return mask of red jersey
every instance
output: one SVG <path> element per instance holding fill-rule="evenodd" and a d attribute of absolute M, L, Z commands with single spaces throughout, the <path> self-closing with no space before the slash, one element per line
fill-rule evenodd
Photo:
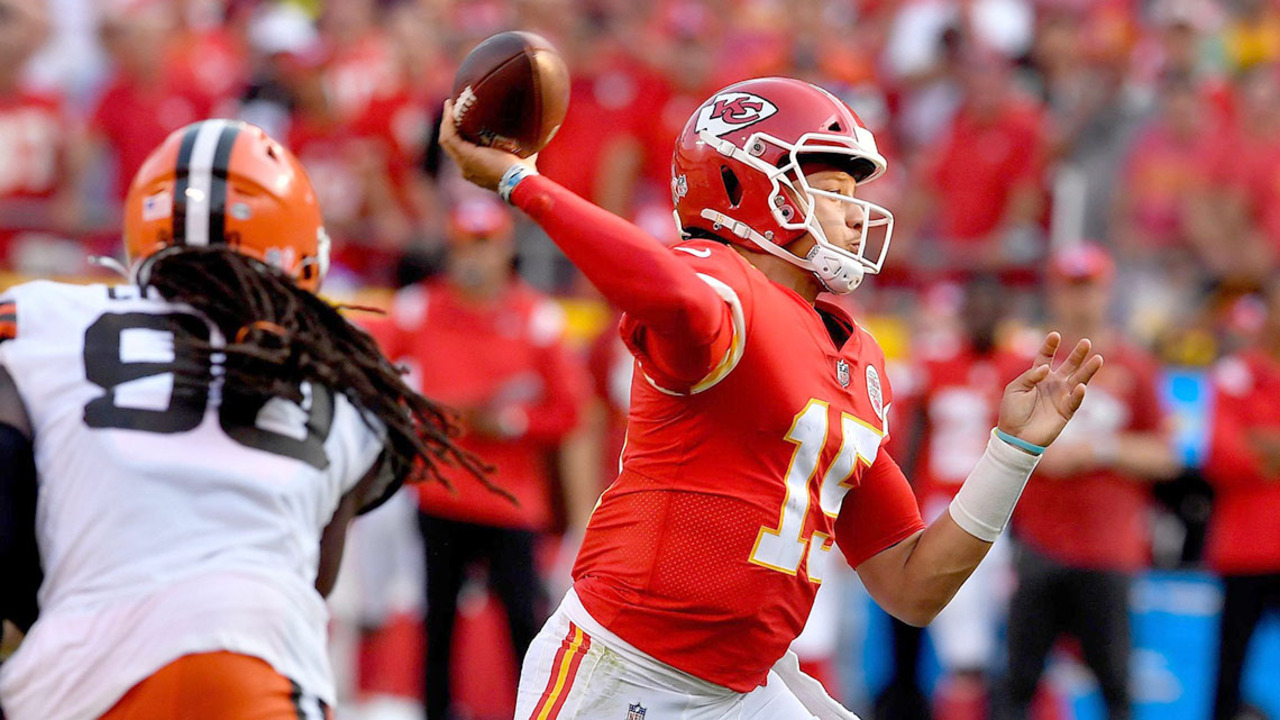
<path fill-rule="evenodd" d="M 582 197 L 595 198 L 602 173 L 618 172 L 604 164 L 608 156 L 619 144 L 638 138 L 645 124 L 650 122 L 653 100 L 647 77 L 631 62 L 618 58 L 609 58 L 606 67 L 590 75 L 575 78 L 571 86 L 572 101 L 565 119 L 555 137 L 539 155 L 539 170 Z M 670 148 L 668 143 L 667 153 L 669 162 Z"/>
<path fill-rule="evenodd" d="M 1213 569 L 1226 574 L 1274 573 L 1280 570 L 1280 477 L 1275 470 L 1268 470 L 1254 447 L 1252 434 L 1261 432 L 1280 435 L 1280 363 L 1258 350 L 1221 361 L 1214 374 L 1216 394 L 1213 431 L 1206 473 L 1216 490 L 1207 556 Z"/>
<path fill-rule="evenodd" d="M 1148 558 L 1148 537 L 1146 515 L 1149 492 L 1147 484 L 1105 469 L 1067 478 L 1033 477 L 1027 486 L 1012 519 L 1016 536 L 1063 563 L 1082 568 L 1133 571 L 1145 566 Z M 1062 442 L 1112 438 L 1124 432 L 1153 432 L 1159 430 L 1163 421 L 1155 383 L 1157 367 L 1153 359 L 1137 347 L 1122 345 L 1106 348 L 1106 369 L 1091 380 L 1085 401 L 1057 441 Z"/>
<path fill-rule="evenodd" d="M 938 219 L 940 230 L 946 239 L 957 242 L 974 242 L 983 240 L 996 228 L 1005 214 L 1011 193 L 1020 182 L 1035 182 L 1042 170 L 1044 144 L 1037 109 L 1012 103 L 993 121 L 982 122 L 963 109 L 956 117 L 950 135 L 931 155 L 933 161 L 926 175 L 928 183 L 939 193 Z"/>
<path fill-rule="evenodd" d="M 674 382 L 651 360 L 647 327 L 624 316 L 621 333 L 637 360 L 621 475 L 603 495 L 588 525 L 574 573 L 576 592 L 591 615 L 615 634 L 652 657 L 705 680 L 743 693 L 765 683 L 768 671 L 803 628 L 835 541 L 853 567 L 924 528 L 909 485 L 882 447 L 886 439 L 885 409 L 892 397 L 885 378 L 883 353 L 873 338 L 838 307 L 820 301 L 816 309 L 799 295 L 774 283 L 731 248 L 709 241 L 688 241 L 668 251 L 711 286 L 731 311 L 723 332 L 733 335 L 721 360 L 700 383 Z"/>
<path fill-rule="evenodd" d="M 5 160 L 0 165 L 0 200 L 19 198 L 46 198 L 51 196 L 57 188 L 62 175 L 62 164 L 66 133 L 64 127 L 61 101 L 55 97 L 19 91 L 15 96 L 0 97 L 0 156 Z"/>
<path fill-rule="evenodd" d="M 997 422 L 1000 402 L 1006 385 L 1031 366 L 1031 358 L 1001 350 L 979 355 L 968 344 L 958 341 L 943 347 L 931 348 L 918 367 L 916 379 L 920 386 L 918 404 L 923 417 L 922 433 L 912 479 L 923 507 L 950 502 L 984 453 L 989 442 L 991 429 Z"/>
<path fill-rule="evenodd" d="M 329 122 L 316 120 L 295 112 L 285 138 L 286 145 L 293 151 L 306 170 L 325 213 L 326 221 L 340 227 L 348 226 L 362 216 L 368 197 L 368 193 L 360 147 L 350 125 L 336 120 Z"/>
<path fill-rule="evenodd" d="M 397 65 L 394 45 L 386 35 L 378 31 L 371 31 L 347 47 L 339 48 L 327 64 L 324 73 L 325 88 L 335 107 L 337 115 L 346 123 L 360 116 L 374 99 L 390 97 L 402 87 L 402 78 Z"/>
<path fill-rule="evenodd" d="M 1205 173 L 1206 166 L 1216 171 L 1231 154 L 1231 146 L 1215 128 L 1207 127 L 1193 138 L 1183 138 L 1174 133 L 1163 118 L 1156 118 L 1145 127 L 1125 160 L 1124 185 L 1130 197 L 1128 218 L 1139 232 L 1139 240 L 1147 248 L 1186 248 L 1189 233 L 1185 219 L 1187 198 L 1205 192 L 1212 181 Z"/>
<path fill-rule="evenodd" d="M 1280 250 L 1280 163 L 1280 141 L 1273 140 L 1264 144 L 1253 144 L 1243 158 L 1243 189 L 1252 221 L 1270 242 L 1273 250 Z"/>
<path fill-rule="evenodd" d="M 67 134 L 64 126 L 61 101 L 55 97 L 20 91 L 13 95 L 0 98 L 0 179 L 0 261 L 7 267 L 13 267 L 9 256 L 14 239 L 27 230 L 42 230 L 43 214 L 26 207 L 28 201 L 51 198 L 64 180 L 64 159 Z"/>
<path fill-rule="evenodd" d="M 450 285 L 442 282 L 408 287 L 396 296 L 389 322 L 376 329 L 385 354 L 395 362 L 408 365 L 422 392 L 455 409 L 486 408 L 492 411 L 517 409 L 528 422 L 522 433 L 509 438 L 493 438 L 465 432 L 457 443 L 494 467 L 493 481 L 517 496 L 518 506 L 495 496 L 454 467 L 443 469 L 455 488 L 451 490 L 436 482 L 418 486 L 422 508 L 433 515 L 495 526 L 546 529 L 551 519 L 551 450 L 575 425 L 587 392 L 586 373 L 563 345 L 563 315 L 558 306 L 521 283 L 513 283 L 498 297 L 483 307 L 464 301 Z"/>
<path fill-rule="evenodd" d="M 181 78 L 169 78 L 158 88 L 144 87 L 127 78 L 117 78 L 101 98 L 91 117 L 92 129 L 103 136 L 116 155 L 116 194 L 123 200 L 133 178 L 150 152 L 173 131 L 193 122 L 209 117 L 213 110 L 211 100 L 196 88 L 183 85 Z"/>
<path fill-rule="evenodd" d="M 373 143 L 384 161 L 387 175 L 402 211 L 412 212 L 413 208 L 409 199 L 415 169 L 420 163 L 431 132 L 431 112 L 434 102 L 413 94 L 406 89 L 384 98 L 374 98 L 351 127 L 352 135 Z"/>

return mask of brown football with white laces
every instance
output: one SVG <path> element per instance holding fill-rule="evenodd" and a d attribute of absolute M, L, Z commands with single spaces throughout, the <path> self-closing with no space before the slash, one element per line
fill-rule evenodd
<path fill-rule="evenodd" d="M 455 77 L 453 92 L 453 120 L 460 134 L 475 144 L 495 147 L 526 157 L 538 152 L 549 142 L 564 120 L 569 101 L 569 79 L 567 67 L 559 53 L 547 40 L 533 33 L 521 31 L 509 31 L 492 36 L 475 47 L 462 62 Z"/>

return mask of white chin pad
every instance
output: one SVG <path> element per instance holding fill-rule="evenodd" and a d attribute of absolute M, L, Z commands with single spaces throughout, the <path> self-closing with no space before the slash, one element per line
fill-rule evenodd
<path fill-rule="evenodd" d="M 847 294 L 859 286 L 865 274 L 865 268 L 859 261 L 836 252 L 819 244 L 815 244 L 806 257 L 813 268 L 814 273 L 829 292 L 836 294 Z"/>

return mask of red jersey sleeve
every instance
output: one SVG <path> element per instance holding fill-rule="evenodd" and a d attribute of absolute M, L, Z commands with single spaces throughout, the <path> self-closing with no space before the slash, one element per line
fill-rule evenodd
<path fill-rule="evenodd" d="M 532 176 L 520 183 L 512 194 L 512 202 L 539 224 L 566 255 L 613 305 L 625 312 L 632 329 L 623 335 L 636 339 L 633 348 L 642 348 L 654 369 L 679 385 L 694 385 L 716 368 L 733 338 L 733 316 L 719 290 L 636 226 L 586 201 L 544 176 Z"/>
<path fill-rule="evenodd" d="M 721 380 L 734 368 L 741 357 L 746 339 L 747 318 L 751 312 L 751 292 L 742 267 L 743 261 L 737 254 L 721 245 L 710 241 L 694 241 L 668 251 L 695 272 L 697 278 L 709 286 L 721 300 L 721 321 L 718 331 L 704 343 L 697 345 L 681 344 L 678 339 L 669 335 L 652 331 L 630 315 L 623 315 L 620 331 L 623 341 L 639 362 L 641 373 L 661 389 L 676 394 L 692 394 L 707 389 Z"/>
<path fill-rule="evenodd" d="M 845 495 L 835 526 L 836 542 L 851 567 L 856 568 L 865 561 L 884 550 L 908 538 L 926 527 L 921 517 L 914 493 L 905 476 L 890 455 L 882 450 L 872 465 L 863 475 L 859 484 Z"/>

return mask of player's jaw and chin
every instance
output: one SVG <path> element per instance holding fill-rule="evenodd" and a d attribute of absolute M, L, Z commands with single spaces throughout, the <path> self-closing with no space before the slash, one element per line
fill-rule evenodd
<path fill-rule="evenodd" d="M 766 247 L 756 240 L 757 252 L 778 255 L 809 277 L 818 288 L 837 294 L 847 294 L 857 288 L 865 275 L 877 272 L 887 247 L 881 247 L 879 262 L 872 263 L 864 259 L 862 251 L 867 238 L 868 215 L 872 206 L 854 198 L 858 183 L 849 173 L 819 160 L 812 163 L 803 163 L 799 189 L 786 183 L 777 188 L 804 213 L 801 223 L 807 230 L 785 244 Z"/>

